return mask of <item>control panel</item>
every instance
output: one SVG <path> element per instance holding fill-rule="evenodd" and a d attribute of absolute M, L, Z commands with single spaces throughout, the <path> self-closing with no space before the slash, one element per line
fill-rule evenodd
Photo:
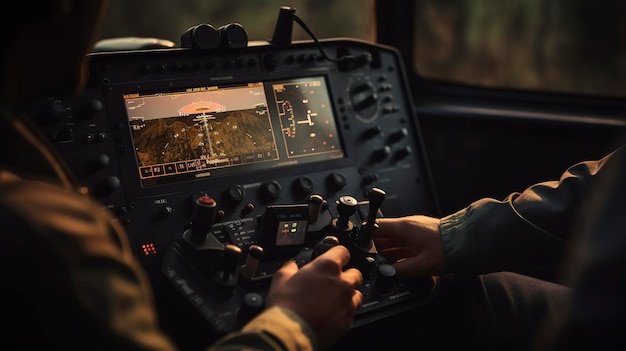
<path fill-rule="evenodd" d="M 272 275 L 288 259 L 303 265 L 333 245 L 342 244 L 349 248 L 352 259 L 349 265 L 362 270 L 364 302 L 355 316 L 354 328 L 428 302 L 436 289 L 435 277 L 404 281 L 397 278 L 392 265 L 377 250 L 371 238 L 376 226 L 376 218 L 418 214 L 437 215 L 437 205 L 418 125 L 399 54 L 395 49 L 364 41 L 348 39 L 326 39 L 318 43 L 305 41 L 282 45 L 260 44 L 237 48 L 213 49 L 173 48 L 91 53 L 89 82 L 85 93 L 68 100 L 49 99 L 36 106 L 38 122 L 83 185 L 120 219 L 125 226 L 136 254 L 153 279 L 159 305 L 185 306 L 219 336 L 236 329 L 261 310 Z M 320 53 L 320 47 L 332 57 L 333 61 Z"/>

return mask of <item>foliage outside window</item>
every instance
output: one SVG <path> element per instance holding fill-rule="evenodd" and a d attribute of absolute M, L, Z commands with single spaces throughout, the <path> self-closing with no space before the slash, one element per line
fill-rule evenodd
<path fill-rule="evenodd" d="M 414 68 L 422 77 L 494 88 L 509 88 L 584 94 L 615 96 L 626 96 L 626 9 L 626 1 L 610 0 L 416 0 L 415 17 Z"/>
<path fill-rule="evenodd" d="M 239 23 L 247 30 L 249 41 L 266 40 L 271 38 L 281 5 L 296 8 L 296 15 L 300 17 L 318 38 L 349 37 L 368 39 L 372 38 L 371 0 L 318 0 L 314 1 L 280 0 L 229 0 L 225 1 L 189 0 L 183 1 L 155 0 L 150 2 L 131 0 L 121 0 L 110 3 L 109 9 L 105 17 L 100 39 L 124 37 L 151 37 L 168 40 L 180 45 L 180 35 L 189 28 L 198 24 L 207 23 L 217 28 L 230 23 Z M 309 36 L 294 23 L 292 40 L 309 40 Z"/>

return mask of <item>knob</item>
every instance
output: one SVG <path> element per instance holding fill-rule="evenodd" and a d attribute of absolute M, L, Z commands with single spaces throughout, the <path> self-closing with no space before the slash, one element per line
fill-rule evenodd
<path fill-rule="evenodd" d="M 240 276 L 245 279 L 250 279 L 256 275 L 260 262 L 264 255 L 264 252 L 262 247 L 258 245 L 251 245 L 248 249 L 248 253 L 245 262 L 240 271 Z"/>
<path fill-rule="evenodd" d="M 102 196 L 107 195 L 120 188 L 121 186 L 121 182 L 119 178 L 115 176 L 109 176 L 97 187 L 96 192 L 100 195 Z"/>
<path fill-rule="evenodd" d="M 94 159 L 90 162 L 89 167 L 93 172 L 103 169 L 110 165 L 110 157 L 106 154 L 100 154 Z"/>
<path fill-rule="evenodd" d="M 389 138 L 389 141 L 393 143 L 393 142 L 397 142 L 407 137 L 409 133 L 407 129 L 405 128 L 401 128 L 401 129 L 391 134 Z"/>
<path fill-rule="evenodd" d="M 363 139 L 369 139 L 382 134 L 382 127 L 379 125 L 377 125 L 367 129 L 363 132 Z"/>
<path fill-rule="evenodd" d="M 381 161 L 387 159 L 391 153 L 392 152 L 390 147 L 386 145 L 380 149 L 376 150 L 372 155 L 373 160 L 377 161 Z"/>
<path fill-rule="evenodd" d="M 310 177 L 306 176 L 302 176 L 298 178 L 297 178 L 294 183 L 295 188 L 300 194 L 307 195 L 312 193 L 314 189 L 314 183 L 312 179 Z"/>
<path fill-rule="evenodd" d="M 92 118 L 103 109 L 103 102 L 97 99 L 91 99 L 81 108 L 77 112 L 77 118 L 82 119 L 88 119 Z"/>
<path fill-rule="evenodd" d="M 338 245 L 339 241 L 337 237 L 333 236 L 326 236 L 316 244 L 313 248 L 311 256 L 311 260 L 315 259 L 317 257 L 325 252 L 332 247 Z"/>
<path fill-rule="evenodd" d="M 368 93 L 370 94 L 362 94 L 357 98 L 359 99 L 354 98 L 354 103 L 355 109 L 360 110 L 366 109 L 367 108 L 373 105 L 377 102 L 378 98 L 377 94 L 373 93 Z"/>
<path fill-rule="evenodd" d="M 208 24 L 200 24 L 190 28 L 181 35 L 181 46 L 186 48 L 199 49 L 213 49 L 218 47 L 219 43 L 219 38 L 218 33 L 215 28 Z"/>
<path fill-rule="evenodd" d="M 340 190 L 341 189 L 346 186 L 347 182 L 346 176 L 343 173 L 339 172 L 332 172 L 327 178 L 327 184 L 331 190 L 336 191 Z"/>
<path fill-rule="evenodd" d="M 241 216 L 245 216 L 249 214 L 254 211 L 255 207 L 253 203 L 248 203 L 241 209 L 240 214 Z"/>
<path fill-rule="evenodd" d="M 246 31 L 242 25 L 238 23 L 231 23 L 218 28 L 218 34 L 220 45 L 221 47 L 232 48 L 242 48 L 247 46 L 248 42 L 248 36 Z"/>
<path fill-rule="evenodd" d="M 262 62 L 263 68 L 267 71 L 271 72 L 275 70 L 278 64 L 278 60 L 275 55 L 270 55 L 269 55 L 264 56 Z"/>
<path fill-rule="evenodd" d="M 408 146 L 408 145 L 401 148 L 395 153 L 394 158 L 396 160 L 400 160 L 405 158 L 412 154 L 412 150 L 411 146 Z"/>
<path fill-rule="evenodd" d="M 271 182 L 264 183 L 261 188 L 261 191 L 264 198 L 269 202 L 270 202 L 274 201 L 280 197 L 282 193 L 282 189 L 280 184 L 276 181 L 269 181 Z"/>
<path fill-rule="evenodd" d="M 375 223 L 377 216 L 377 214 L 387 194 L 382 190 L 378 188 L 373 188 L 368 192 L 369 201 L 369 205 L 367 217 L 366 221 L 363 224 L 359 233 L 356 243 L 357 246 L 363 249 L 369 249 L 372 245 L 371 237 L 376 224 Z"/>
<path fill-rule="evenodd" d="M 390 264 L 383 264 L 378 267 L 378 273 L 377 278 L 375 282 L 375 289 L 378 294 L 383 295 L 387 295 L 393 292 L 394 281 L 396 276 L 396 270 L 394 266 Z"/>
<path fill-rule="evenodd" d="M 239 272 L 239 262 L 242 252 L 241 248 L 235 245 L 231 244 L 225 244 L 222 259 L 222 269 L 220 278 L 222 282 L 228 285 L 232 285 L 232 282 L 236 279 Z"/>
<path fill-rule="evenodd" d="M 241 306 L 237 316 L 242 324 L 248 323 L 247 322 L 262 311 L 264 307 L 264 299 L 259 293 L 253 292 L 248 292 L 242 297 Z"/>
<path fill-rule="evenodd" d="M 58 122 L 62 121 L 66 114 L 66 110 L 64 105 L 58 100 L 49 100 L 40 108 L 37 114 L 37 119 L 44 123 L 51 123 Z"/>
<path fill-rule="evenodd" d="M 343 231 L 348 231 L 352 230 L 353 225 L 350 221 L 350 217 L 355 214 L 358 204 L 357 200 L 353 197 L 349 196 L 342 196 L 336 201 L 338 214 L 338 218 L 334 222 L 336 228 Z"/>
<path fill-rule="evenodd" d="M 315 223 L 317 220 L 319 216 L 322 204 L 324 203 L 324 200 L 321 195 L 315 194 L 309 196 L 307 200 L 309 213 L 309 223 Z"/>
<path fill-rule="evenodd" d="M 165 218 L 173 216 L 175 211 L 171 206 L 164 206 L 158 211 L 160 212 L 159 214 L 161 218 Z"/>
<path fill-rule="evenodd" d="M 379 98 L 375 90 L 369 82 L 364 81 L 355 83 L 351 88 L 349 93 L 350 95 L 350 100 L 354 110 L 359 116 L 361 118 L 365 120 L 373 120 L 376 116 L 378 108 L 378 100 Z"/>
<path fill-rule="evenodd" d="M 227 189 L 225 194 L 227 199 L 229 203 L 235 204 L 241 202 L 245 197 L 245 189 L 240 185 L 235 185 Z"/>

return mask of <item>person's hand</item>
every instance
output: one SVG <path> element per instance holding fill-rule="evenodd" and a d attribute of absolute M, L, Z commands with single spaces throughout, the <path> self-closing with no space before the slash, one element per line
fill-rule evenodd
<path fill-rule="evenodd" d="M 415 215 L 399 218 L 379 218 L 377 222 L 379 227 L 373 232 L 373 239 L 378 251 L 393 262 L 399 277 L 411 277 L 443 274 L 446 270 L 446 264 L 439 229 L 440 219 L 421 215 Z"/>
<path fill-rule="evenodd" d="M 297 314 L 310 325 L 317 338 L 318 344 L 321 350 L 329 348 L 351 328 L 355 312 L 362 302 L 363 297 L 360 291 L 355 289 L 363 282 L 362 274 L 358 269 L 350 268 L 343 271 L 343 267 L 348 263 L 350 256 L 349 252 L 344 246 L 338 245 L 329 249 L 306 265 L 299 269 L 295 262 L 289 261 L 274 274 L 266 301 L 266 307 L 278 306 L 289 309 Z"/>

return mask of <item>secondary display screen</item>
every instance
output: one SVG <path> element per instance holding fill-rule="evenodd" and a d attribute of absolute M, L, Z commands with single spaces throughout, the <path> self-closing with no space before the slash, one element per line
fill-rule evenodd
<path fill-rule="evenodd" d="M 145 187 L 216 176 L 225 176 L 250 171 L 289 166 L 345 157 L 324 76 L 271 82 L 255 82 L 237 85 L 221 86 L 191 87 L 183 90 L 136 93 L 125 93 L 124 100 L 134 145 L 141 185 Z"/>

